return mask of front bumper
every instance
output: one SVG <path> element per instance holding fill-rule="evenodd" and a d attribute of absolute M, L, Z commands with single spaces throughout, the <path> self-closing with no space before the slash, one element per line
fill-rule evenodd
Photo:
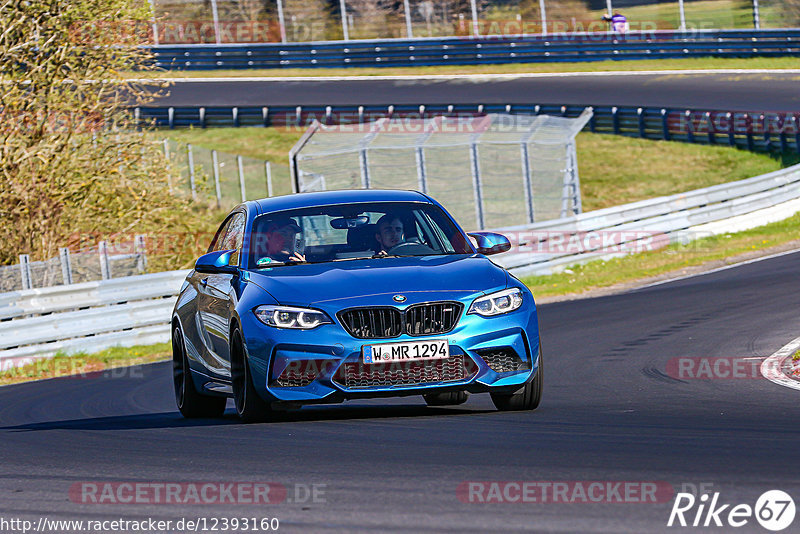
<path fill-rule="evenodd" d="M 256 388 L 266 401 L 293 404 L 335 403 L 350 399 L 416 395 L 461 390 L 473 393 L 488 392 L 514 392 L 534 377 L 538 369 L 539 334 L 535 306 L 531 301 L 517 310 L 501 316 L 487 318 L 464 314 L 454 329 L 446 334 L 414 337 L 403 335 L 390 339 L 355 339 L 336 321 L 309 331 L 276 329 L 262 325 L 254 318 L 255 323 L 244 328 L 246 345 Z M 428 339 L 447 339 L 452 361 L 442 360 L 413 365 L 394 363 L 380 369 L 362 363 L 362 346 L 388 342 L 421 341 Z M 457 373 L 459 365 L 463 367 L 463 373 Z"/>

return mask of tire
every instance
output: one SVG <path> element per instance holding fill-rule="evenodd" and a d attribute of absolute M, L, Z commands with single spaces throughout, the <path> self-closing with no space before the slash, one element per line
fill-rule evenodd
<path fill-rule="evenodd" d="M 428 394 L 423 396 L 428 406 L 440 406 L 457 405 L 465 403 L 468 398 L 468 393 L 465 391 L 452 392 L 435 394 Z"/>
<path fill-rule="evenodd" d="M 267 421 L 271 415 L 270 405 L 262 399 L 253 386 L 252 376 L 240 330 L 236 328 L 231 337 L 231 372 L 233 395 L 237 414 L 244 423 L 254 423 Z"/>
<path fill-rule="evenodd" d="M 186 418 L 217 418 L 222 416 L 226 406 L 227 398 L 200 394 L 197 390 L 193 382 L 183 339 L 180 328 L 174 327 L 172 337 L 173 359 L 173 380 L 176 403 L 181 414 Z"/>
<path fill-rule="evenodd" d="M 523 390 L 513 394 L 502 394 L 492 393 L 491 398 L 496 408 L 501 411 L 535 410 L 539 405 L 542 397 L 543 381 L 543 360 L 541 346 L 541 342 L 539 345 L 539 362 L 536 376 L 524 386 Z"/>

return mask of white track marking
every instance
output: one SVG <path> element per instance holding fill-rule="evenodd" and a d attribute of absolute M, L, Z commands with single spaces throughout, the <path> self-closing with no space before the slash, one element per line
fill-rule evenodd
<path fill-rule="evenodd" d="M 145 83 L 149 81 L 159 80 L 180 83 L 229 82 L 237 81 L 244 82 L 289 82 L 328 81 L 362 81 L 375 80 L 394 81 L 457 80 L 474 81 L 537 78 L 598 77 L 620 77 L 666 75 L 741 74 L 791 74 L 800 75 L 800 69 L 696 69 L 692 70 L 614 71 L 571 72 L 553 73 L 509 73 L 487 74 L 391 75 L 385 75 L 367 76 L 363 75 L 343 76 L 304 76 L 286 77 L 282 76 L 204 77 L 181 77 L 133 79 L 132 81 Z"/>
<path fill-rule="evenodd" d="M 800 337 L 795 339 L 783 347 L 763 361 L 760 368 L 762 376 L 774 383 L 794 389 L 800 390 L 800 382 L 787 377 L 782 371 L 782 367 L 786 359 L 791 357 L 800 347 Z"/>

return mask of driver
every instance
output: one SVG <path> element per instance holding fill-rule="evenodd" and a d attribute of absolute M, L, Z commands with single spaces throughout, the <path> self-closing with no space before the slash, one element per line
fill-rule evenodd
<path fill-rule="evenodd" d="M 380 252 L 387 252 L 398 245 L 403 242 L 403 223 L 397 215 L 389 213 L 381 217 L 376 224 L 377 231 L 375 237 L 380 246 Z"/>
<path fill-rule="evenodd" d="M 261 258 L 257 261 L 257 265 L 263 265 L 275 262 L 305 262 L 305 256 L 296 250 L 298 241 L 297 235 L 300 234 L 300 239 L 302 239 L 302 231 L 299 225 L 292 218 L 286 218 L 280 218 L 270 221 L 267 225 L 265 233 L 266 239 L 266 252 L 267 256 Z"/>

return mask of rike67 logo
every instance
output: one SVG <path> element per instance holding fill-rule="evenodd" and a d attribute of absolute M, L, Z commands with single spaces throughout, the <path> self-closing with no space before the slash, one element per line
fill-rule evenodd
<path fill-rule="evenodd" d="M 782 531 L 791 525 L 795 517 L 796 510 L 794 502 L 790 495 L 780 490 L 771 490 L 762 494 L 757 500 L 754 506 L 745 503 L 735 505 L 721 502 L 719 491 L 710 496 L 706 492 L 697 497 L 691 493 L 677 493 L 668 521 L 667 526 L 695 527 L 724 526 L 738 528 L 747 525 L 754 519 L 764 528 L 773 531 Z"/>

